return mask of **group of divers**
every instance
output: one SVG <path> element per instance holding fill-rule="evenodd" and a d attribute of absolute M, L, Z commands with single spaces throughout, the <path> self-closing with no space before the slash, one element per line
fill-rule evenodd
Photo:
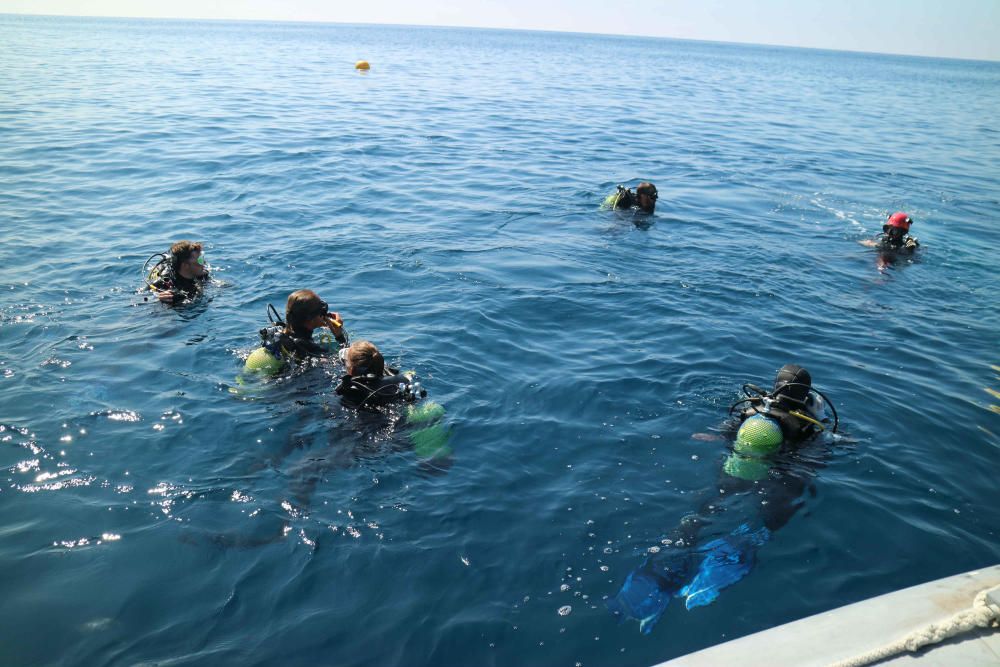
<path fill-rule="evenodd" d="M 635 618 L 644 634 L 651 631 L 672 598 L 683 598 L 688 609 L 709 604 L 717 598 L 720 590 L 741 580 L 754 565 L 756 551 L 799 509 L 816 468 L 823 466 L 821 458 L 802 456 L 802 445 L 815 440 L 823 432 L 837 433 L 839 418 L 832 402 L 813 386 L 810 373 L 799 365 L 787 364 L 778 371 L 770 391 L 749 383 L 742 386 L 743 397 L 731 406 L 723 430 L 732 441 L 732 448 L 724 462 L 719 493 L 681 521 L 679 526 L 662 543 L 667 549 L 654 548 L 626 578 L 618 593 L 605 601 L 610 610 L 621 619 Z M 350 342 L 342 319 L 314 290 L 302 289 L 288 295 L 283 320 L 272 305 L 267 307 L 270 325 L 260 330 L 261 344 L 245 360 L 244 374 L 270 376 L 308 360 L 341 360 L 344 371 L 334 391 L 346 405 L 362 410 L 378 412 L 393 404 L 406 404 L 408 423 L 419 425 L 433 422 L 445 412 L 439 404 L 421 400 L 427 396 L 413 372 L 389 367 L 375 344 L 366 340 Z M 146 284 L 160 302 L 177 306 L 197 300 L 210 278 L 201 243 L 184 240 L 173 244 L 167 253 L 153 255 L 143 267 Z M 920 243 L 908 234 L 913 219 L 903 211 L 889 214 L 880 235 L 861 244 L 879 249 L 882 260 L 912 254 Z M 699 540 L 700 531 L 716 522 L 734 499 L 753 491 L 764 497 L 755 514 L 718 539 Z M 603 201 L 602 208 L 630 211 L 638 217 L 654 213 L 658 195 L 654 184 L 644 181 L 633 189 L 620 186 Z M 419 453 L 422 444 L 428 457 L 443 452 L 439 437 L 418 437 L 422 427 L 412 439 Z M 808 461 L 797 474 L 788 461 Z"/>

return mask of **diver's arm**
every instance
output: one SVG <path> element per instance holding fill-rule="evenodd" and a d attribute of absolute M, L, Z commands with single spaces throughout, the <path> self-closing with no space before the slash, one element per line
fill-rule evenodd
<path fill-rule="evenodd" d="M 877 247 L 879 244 L 877 240 L 873 239 L 865 239 L 859 241 L 860 244 L 867 247 Z"/>
<path fill-rule="evenodd" d="M 160 302 L 172 304 L 174 299 L 173 285 L 172 281 L 166 277 L 161 277 L 149 284 L 149 289 L 153 291 Z"/>
<path fill-rule="evenodd" d="M 334 337 L 342 348 L 348 346 L 348 338 L 346 332 L 343 327 L 343 322 L 339 314 L 340 313 L 332 312 L 327 314 L 327 325 Z"/>

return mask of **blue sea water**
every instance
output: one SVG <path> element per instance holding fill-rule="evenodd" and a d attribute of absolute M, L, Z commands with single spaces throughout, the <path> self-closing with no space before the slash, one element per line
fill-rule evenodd
<path fill-rule="evenodd" d="M 610 36 L 399 27 L 0 17 L 0 662 L 6 665 L 645 665 L 890 590 L 1000 561 L 996 496 L 1000 450 L 997 253 L 1000 201 L 1000 64 Z M 841 433 L 815 444 L 822 455 L 800 471 L 813 479 L 799 510 L 759 551 L 755 569 L 706 608 L 672 604 L 649 636 L 609 614 L 604 601 L 681 520 L 718 493 L 726 442 L 712 438 L 744 381 L 765 385 L 787 361 L 803 364 L 839 410 Z M 264 308 L 307 286 L 341 312 L 351 336 L 376 341 L 390 362 L 414 369 L 446 412 L 452 454 L 428 463 L 413 451 L 405 424 L 346 411 L 331 390 L 340 368 L 318 365 L 268 383 L 239 387 L 235 379 L 267 320 Z M 182 237 L 204 241 L 214 280 L 203 300 L 181 310 L 146 301 L 139 292 L 143 260 Z M 917 257 L 888 264 L 858 242 L 877 233 L 887 212 L 909 211 L 923 246 Z M 649 179 L 660 189 L 657 213 L 645 219 L 597 209 L 614 185 Z M 726 505 L 732 525 L 758 513 L 763 499 L 752 491 Z M 367 75 L 352 69 L 361 57 L 373 63 Z"/>

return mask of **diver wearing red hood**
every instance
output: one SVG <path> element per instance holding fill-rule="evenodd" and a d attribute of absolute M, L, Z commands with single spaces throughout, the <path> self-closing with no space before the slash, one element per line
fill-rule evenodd
<path fill-rule="evenodd" d="M 864 245 L 877 248 L 881 250 L 910 253 L 920 246 L 917 239 L 908 235 L 909 230 L 914 220 L 906 213 L 899 211 L 889 215 L 886 222 L 883 226 L 883 232 L 873 240 L 863 241 Z"/>

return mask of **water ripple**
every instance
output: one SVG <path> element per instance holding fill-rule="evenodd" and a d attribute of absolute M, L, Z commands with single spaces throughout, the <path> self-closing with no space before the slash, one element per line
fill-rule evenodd
<path fill-rule="evenodd" d="M 78 19 L 0 16 L 0 228 L 0 477 L 4 605 L 0 638 L 16 664 L 116 663 L 559 664 L 652 664 L 696 648 L 898 587 L 996 562 L 995 462 L 1000 449 L 996 345 L 998 284 L 991 249 L 997 246 L 1000 73 L 996 64 L 582 35 L 360 26 Z M 608 615 L 602 601 L 647 554 L 675 547 L 669 533 L 702 503 L 720 502 L 723 418 L 745 381 L 764 385 L 788 361 L 804 364 L 840 412 L 842 432 L 779 469 L 812 485 L 804 507 L 760 554 L 757 570 L 700 614 L 671 606 L 651 640 Z M 240 372 L 272 305 L 303 286 L 315 289 L 343 316 L 352 338 L 376 340 L 390 362 L 414 371 L 446 412 L 439 425 L 449 453 L 427 458 L 399 410 L 376 416 L 349 409 L 332 391 L 343 367 L 313 364 L 266 382 L 248 382 Z M 203 240 L 215 279 L 200 302 L 174 310 L 147 299 L 138 268 L 181 237 Z M 924 248 L 913 260 L 890 263 L 862 245 L 897 208 L 910 211 Z M 652 219 L 597 209 L 616 184 L 655 180 L 662 198 Z M 769 500 L 751 489 L 708 532 Z M 905 113 L 884 101 L 892 90 L 908 91 Z M 374 63 L 365 77 L 350 67 L 362 55 Z"/>

